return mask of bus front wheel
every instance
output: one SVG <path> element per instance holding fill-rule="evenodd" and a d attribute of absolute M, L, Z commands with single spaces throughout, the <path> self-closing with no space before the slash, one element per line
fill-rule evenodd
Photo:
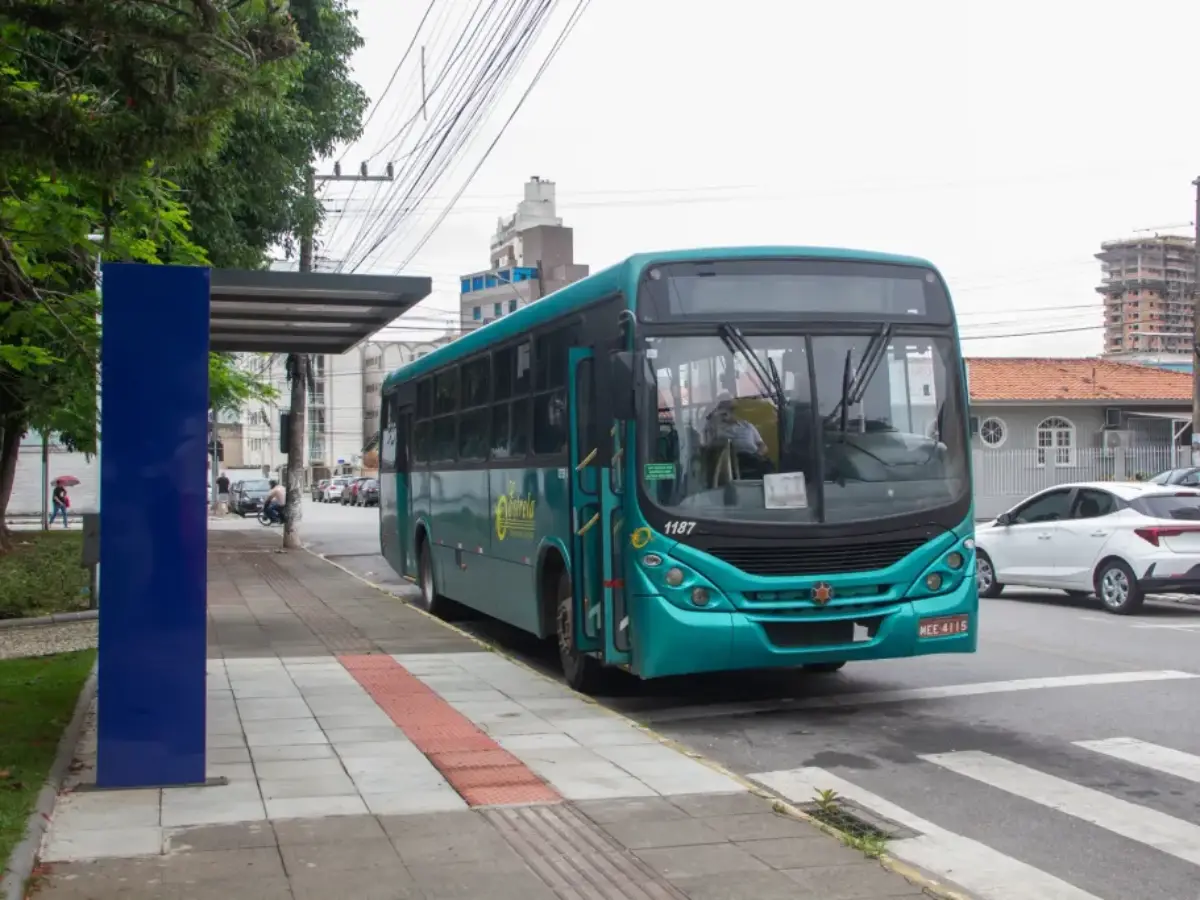
<path fill-rule="evenodd" d="M 559 655 L 566 682 L 572 689 L 584 694 L 594 694 L 602 688 L 605 672 L 599 661 L 577 649 L 574 641 L 572 584 L 568 574 L 563 572 L 559 580 L 556 620 Z"/>

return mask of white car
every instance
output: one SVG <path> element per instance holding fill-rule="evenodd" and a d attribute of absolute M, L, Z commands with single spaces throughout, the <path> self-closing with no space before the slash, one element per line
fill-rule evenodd
<path fill-rule="evenodd" d="M 1098 482 L 1061 485 L 1036 493 L 992 522 L 976 527 L 978 589 L 981 597 L 996 597 L 1007 585 L 1061 589 L 1074 596 L 1096 595 L 1108 612 L 1126 615 L 1137 611 L 1147 593 L 1200 593 L 1200 489 L 1140 482 Z"/>
<path fill-rule="evenodd" d="M 324 502 L 334 502 L 339 501 L 345 488 L 352 479 L 346 478 L 335 478 L 324 488 L 322 498 Z"/>

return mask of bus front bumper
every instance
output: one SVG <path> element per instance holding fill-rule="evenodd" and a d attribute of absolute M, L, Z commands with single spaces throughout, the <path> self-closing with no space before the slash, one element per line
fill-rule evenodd
<path fill-rule="evenodd" d="M 974 577 L 967 577 L 953 590 L 942 595 L 899 601 L 865 625 L 847 628 L 847 619 L 837 619 L 837 608 L 831 608 L 827 619 L 810 614 L 802 616 L 766 616 L 740 610 L 732 612 L 683 609 L 656 595 L 637 597 L 635 601 L 641 608 L 634 634 L 633 672 L 644 678 L 733 670 L 788 668 L 820 663 L 874 660 L 944 653 L 972 653 L 977 647 L 978 603 Z"/>

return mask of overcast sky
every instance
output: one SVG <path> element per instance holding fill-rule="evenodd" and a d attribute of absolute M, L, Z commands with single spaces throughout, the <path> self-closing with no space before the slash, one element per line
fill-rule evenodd
<path fill-rule="evenodd" d="M 839 4 L 806 0 L 594 0 L 462 197 L 414 257 L 412 252 L 480 160 L 574 10 L 576 0 L 560 0 L 522 67 L 417 213 L 399 223 L 361 271 L 392 272 L 412 256 L 404 272 L 434 277 L 434 293 L 391 338 L 427 337 L 437 321 L 459 316 L 458 275 L 487 268 L 489 240 L 500 216 L 510 216 L 532 174 L 557 182 L 560 214 L 575 231 L 576 260 L 600 268 L 634 252 L 703 245 L 812 244 L 908 253 L 932 260 L 948 278 L 966 337 L 1100 326 L 1098 244 L 1146 229 L 1189 234 L 1194 204 L 1191 181 L 1200 171 L 1200 120 L 1192 113 L 1200 7 L 1177 0 L 1136 13 L 1129 3 L 1010 0 L 1006 3 L 865 0 Z M 415 50 L 384 92 L 426 8 L 426 1 L 356 0 L 366 45 L 355 59 L 356 75 L 378 107 L 362 140 L 343 154 L 347 171 L 374 153 L 372 172 L 393 157 L 401 174 L 434 123 L 418 118 L 407 132 L 400 127 L 420 110 L 420 55 Z M 391 221 L 387 188 L 335 185 L 325 188 L 330 214 L 322 255 L 339 260 L 365 224 Z M 1090 355 L 1101 350 L 1101 330 L 969 341 L 968 355 Z M 436 0 L 420 34 L 430 83 L 442 69 L 478 0 Z M 434 92 L 428 109 L 452 105 Z"/>

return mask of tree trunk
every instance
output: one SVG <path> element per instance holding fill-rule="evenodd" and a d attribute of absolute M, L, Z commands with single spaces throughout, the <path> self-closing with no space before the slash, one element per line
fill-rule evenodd
<path fill-rule="evenodd" d="M 20 447 L 20 441 L 25 431 L 25 425 L 13 419 L 0 420 L 0 553 L 10 551 L 12 544 L 12 536 L 6 521 L 7 509 L 15 479 L 16 468 Z"/>
<path fill-rule="evenodd" d="M 308 365 L 308 356 L 304 354 L 293 354 L 290 369 L 292 374 L 289 425 L 286 494 L 283 530 L 283 548 L 288 549 L 301 549 L 299 526 L 302 513 L 301 503 L 305 465 L 305 447 Z"/>

